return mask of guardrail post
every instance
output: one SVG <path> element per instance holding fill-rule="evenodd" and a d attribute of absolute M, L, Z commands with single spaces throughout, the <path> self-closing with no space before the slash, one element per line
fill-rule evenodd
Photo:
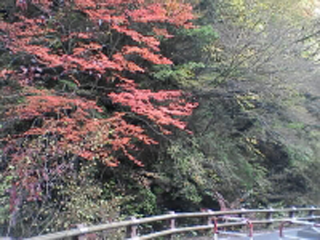
<path fill-rule="evenodd" d="M 295 218 L 295 216 L 296 208 L 294 207 L 292 207 L 292 211 L 289 212 L 289 218 Z"/>
<path fill-rule="evenodd" d="M 211 225 L 212 223 L 212 218 L 213 220 L 212 216 L 209 216 L 207 220 L 207 225 Z M 209 209 L 207 211 L 208 213 L 212 213 L 213 211 Z"/>
<path fill-rule="evenodd" d="M 308 216 L 309 217 L 314 217 L 314 213 L 315 209 L 314 211 L 315 207 L 313 206 L 312 205 L 312 210 L 309 211 Z"/>
<path fill-rule="evenodd" d="M 127 235 L 128 237 L 133 238 L 137 237 L 138 224 L 134 224 L 134 223 L 130 226 L 128 226 L 127 231 Z M 136 222 L 137 220 L 137 218 L 135 217 L 130 217 L 130 219 L 132 222 Z"/>
<path fill-rule="evenodd" d="M 213 236 L 214 238 L 212 239 L 217 240 L 218 240 L 218 226 L 217 219 L 216 217 L 208 216 L 207 223 L 208 226 L 211 226 L 212 225 L 212 221 L 214 222 L 213 231 Z M 213 211 L 209 209 L 207 211 L 208 213 L 212 213 Z"/>
<path fill-rule="evenodd" d="M 175 228 L 175 224 L 176 220 L 177 219 L 174 218 L 170 219 L 170 229 L 174 229 Z M 175 215 L 175 213 L 176 212 L 172 211 L 167 212 L 172 215 Z"/>
<path fill-rule="evenodd" d="M 169 224 L 170 222 L 170 228 L 171 230 L 176 228 L 176 219 L 175 218 L 171 218 Z M 175 215 L 175 213 L 176 212 L 172 211 L 167 212 L 172 215 Z M 173 239 L 173 235 L 170 235 L 169 238 L 172 239 Z"/>
<path fill-rule="evenodd" d="M 219 234 L 218 225 L 218 221 L 216 217 L 214 217 L 213 221 L 214 219 L 214 240 L 218 240 L 218 232 Z"/>
<path fill-rule="evenodd" d="M 274 209 L 273 208 L 269 208 L 270 212 L 267 212 L 266 216 L 266 220 L 270 220 L 271 222 L 273 219 L 273 215 Z M 266 224 L 268 228 L 272 223 L 267 223 L 268 224 Z"/>
<path fill-rule="evenodd" d="M 239 218 L 243 218 L 243 214 L 245 213 L 239 213 L 238 216 Z M 242 208 L 241 207 L 241 211 L 246 211 L 246 209 Z"/>
<path fill-rule="evenodd" d="M 239 213 L 238 216 L 240 218 L 244 218 L 244 213 Z M 244 212 L 247 210 L 245 208 L 241 208 L 241 211 Z M 244 226 L 240 226 L 240 230 L 241 228 L 243 231 Z"/>

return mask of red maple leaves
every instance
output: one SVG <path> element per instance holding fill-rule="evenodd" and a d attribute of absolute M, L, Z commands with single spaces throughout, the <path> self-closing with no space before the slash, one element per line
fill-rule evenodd
<path fill-rule="evenodd" d="M 111 1 L 93 0 L 78 0 L 71 2 L 65 1 L 65 6 L 72 8 L 72 11 L 80 11 L 86 14 L 91 23 L 106 27 L 99 30 L 97 26 L 88 31 L 88 27 L 82 32 L 70 30 L 67 34 L 60 31 L 63 25 L 50 7 L 50 1 L 34 1 L 30 3 L 36 5 L 42 9 L 46 9 L 46 14 L 51 14 L 51 18 L 44 20 L 43 15 L 37 18 L 28 18 L 18 14 L 20 21 L 12 23 L 1 22 L 0 29 L 7 34 L 1 36 L 10 50 L 17 53 L 22 51 L 35 56 L 37 63 L 52 68 L 62 66 L 64 70 L 77 86 L 81 86 L 81 82 L 69 73 L 75 70 L 96 75 L 100 78 L 108 71 L 114 72 L 111 78 L 106 75 L 106 81 L 117 77 L 121 80 L 117 87 L 122 89 L 121 92 L 112 92 L 108 94 L 114 102 L 128 107 L 136 114 L 144 116 L 155 123 L 166 133 L 162 125 L 173 125 L 181 129 L 185 129 L 185 123 L 174 116 L 189 116 L 197 104 L 185 102 L 180 91 L 165 91 L 153 92 L 148 89 L 139 89 L 137 84 L 133 81 L 121 76 L 121 72 L 128 71 L 133 73 L 138 72 L 144 72 L 146 69 L 127 57 L 134 55 L 154 64 L 173 64 L 170 60 L 158 53 L 160 41 L 154 36 L 146 36 L 131 25 L 139 23 L 148 25 L 168 23 L 178 26 L 189 27 L 190 21 L 193 17 L 190 6 L 186 4 L 173 5 L 169 2 L 159 3 L 150 3 L 143 1 L 115 0 Z M 63 145 L 69 141 L 68 146 L 75 153 L 79 152 L 81 156 L 89 159 L 93 158 L 94 153 L 89 154 L 90 150 L 73 149 L 86 136 L 93 132 L 103 129 L 119 129 L 115 132 L 120 133 L 120 129 L 129 126 L 120 118 L 125 114 L 118 114 L 113 117 L 98 119 L 88 113 L 90 111 L 104 112 L 94 101 L 89 101 L 78 97 L 70 98 L 68 94 L 57 96 L 54 92 L 42 91 L 35 95 L 26 97 L 26 103 L 11 112 L 23 119 L 41 118 L 43 122 L 41 126 L 29 129 L 23 135 L 42 135 L 46 132 L 51 132 L 63 137 L 59 144 Z M 103 47 L 99 38 L 105 28 L 124 35 L 135 41 L 135 45 L 114 45 L 114 53 L 109 57 L 102 51 Z M 128 151 L 122 146 L 130 145 L 128 140 L 133 136 L 148 143 L 154 142 L 143 135 L 139 138 L 138 134 L 142 134 L 141 128 L 135 126 L 136 134 L 133 130 L 132 135 L 120 144 L 121 140 L 113 141 L 114 149 L 121 149 L 129 156 Z M 155 33 L 167 37 L 171 37 L 164 28 L 153 28 Z M 53 49 L 51 39 L 47 36 L 53 36 L 55 40 L 61 42 L 59 49 Z M 65 43 L 74 43 L 68 51 L 61 46 Z M 18 5 L 27 12 L 26 3 L 18 1 Z M 44 117 L 49 113 L 57 115 L 52 118 Z M 83 148 L 90 148 L 89 144 Z M 86 39 L 91 41 L 84 41 L 80 39 Z M 63 112 L 69 112 L 68 116 Z M 106 154 L 111 154 L 107 150 Z"/>
<path fill-rule="evenodd" d="M 45 68 L 50 69 L 63 68 L 61 72 L 52 71 L 46 81 L 57 81 L 63 77 L 75 83 L 78 89 L 92 76 L 98 81 L 103 81 L 107 84 L 113 84 L 113 89 L 100 94 L 111 98 L 114 104 L 129 107 L 131 113 L 120 111 L 107 114 L 102 107 L 97 105 L 97 101 L 78 96 L 75 91 L 60 91 L 37 89 L 37 77 L 44 77 L 41 72 L 31 75 L 29 70 L 1 70 L 2 77 L 12 74 L 20 81 L 26 101 L 9 111 L 9 116 L 15 119 L 31 122 L 30 128 L 19 134 L 13 135 L 5 139 L 7 145 L 5 153 L 11 156 L 13 165 L 20 166 L 18 175 L 28 184 L 32 183 L 37 189 L 34 179 L 44 177 L 43 173 L 29 173 L 35 171 L 35 162 L 61 158 L 65 153 L 91 160 L 98 159 L 110 166 L 118 166 L 120 154 L 141 167 L 142 162 L 136 158 L 137 142 L 145 144 L 156 144 L 156 141 L 149 137 L 146 128 L 127 122 L 126 118 L 130 113 L 141 117 L 153 124 L 165 134 L 171 133 L 165 126 L 173 126 L 185 130 L 186 124 L 178 117 L 190 115 L 197 104 L 188 102 L 182 92 L 165 90 L 154 92 L 149 89 L 140 89 L 134 78 L 127 78 L 127 73 L 147 72 L 147 68 L 143 61 L 153 64 L 173 64 L 169 59 L 161 55 L 159 37 L 174 37 L 165 29 L 169 25 L 188 28 L 192 26 L 190 22 L 193 18 L 191 6 L 175 1 L 165 1 L 161 3 L 141 0 L 82 0 L 64 1 L 59 11 L 55 10 L 50 0 L 33 0 L 27 3 L 36 6 L 42 14 L 27 14 L 30 9 L 24 0 L 18 0 L 17 5 L 22 11 L 16 15 L 17 22 L 8 22 L 0 21 L 0 39 L 13 54 L 23 53 L 32 56 L 33 62 L 25 64 L 33 65 L 32 70 Z M 77 26 L 69 27 L 68 15 L 80 13 L 87 18 Z M 26 175 L 20 168 L 33 169 Z M 48 139 L 45 144 L 42 139 Z M 104 50 L 107 43 L 108 49 Z"/>

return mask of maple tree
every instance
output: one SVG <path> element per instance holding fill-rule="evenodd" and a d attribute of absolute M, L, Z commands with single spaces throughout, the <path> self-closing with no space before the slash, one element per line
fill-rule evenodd
<path fill-rule="evenodd" d="M 186 131 L 186 123 L 180 118 L 191 114 L 197 103 L 188 100 L 188 95 L 179 90 L 165 90 L 155 91 L 139 88 L 139 75 L 148 72 L 148 67 L 153 64 L 163 65 L 172 64 L 171 60 L 161 54 L 160 39 L 174 37 L 169 32 L 169 27 L 193 28 L 191 21 L 194 17 L 190 5 L 177 0 L 156 1 L 138 0 L 75 0 L 71 1 L 29 0 L 17 0 L 13 19 L 0 21 L 0 38 L 9 53 L 22 59 L 23 64 L 6 68 L 1 71 L 1 78 L 12 81 L 17 80 L 20 86 L 19 95 L 24 98 L 23 102 L 7 111 L 7 118 L 13 121 L 22 122 L 23 127 L 17 132 L 11 134 L 2 139 L 5 145 L 4 154 L 10 161 L 9 173 L 15 177 L 12 183 L 11 193 L 12 199 L 12 211 L 20 205 L 23 197 L 17 197 L 17 192 L 25 192 L 24 197 L 29 200 L 40 200 L 44 198 L 43 186 L 49 179 L 66 171 L 72 163 L 72 159 L 79 158 L 90 160 L 99 160 L 111 167 L 117 166 L 122 158 L 129 159 L 139 166 L 143 166 L 143 162 L 134 155 L 142 144 L 157 144 L 157 141 L 148 135 L 148 125 L 165 134 L 171 134 L 170 125 Z M 103 103 L 103 98 L 112 103 L 113 109 L 109 110 Z M 137 124 L 129 118 L 137 118 L 147 124 Z M 79 94 L 89 89 L 91 94 Z"/>

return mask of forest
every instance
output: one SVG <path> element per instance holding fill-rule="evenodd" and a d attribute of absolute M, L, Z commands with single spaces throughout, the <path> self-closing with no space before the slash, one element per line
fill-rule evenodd
<path fill-rule="evenodd" d="M 50 0 L 1 0 L 0 5 L 0 236 L 29 237 L 73 228 L 78 223 L 90 225 L 123 220 L 130 216 L 140 217 L 161 214 L 169 211 L 188 212 L 203 209 L 221 209 L 225 206 L 231 209 L 320 205 L 320 68 L 320 2 L 316 0 Z"/>

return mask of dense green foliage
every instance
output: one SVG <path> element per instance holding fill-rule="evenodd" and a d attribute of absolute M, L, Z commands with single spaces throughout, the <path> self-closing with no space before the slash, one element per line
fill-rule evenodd
<path fill-rule="evenodd" d="M 201 208 L 220 209 L 216 193 L 221 194 L 229 208 L 301 205 L 320 205 L 320 111 L 319 32 L 317 19 L 307 14 L 302 1 L 244 0 L 200 0 L 190 1 L 197 16 L 192 22 L 198 27 L 185 29 L 167 26 L 174 37 L 159 37 L 161 54 L 171 60 L 173 65 L 155 64 L 139 59 L 133 59 L 150 70 L 134 76 L 126 72 L 126 77 L 133 78 L 142 89 L 161 90 L 182 90 L 189 93 L 188 101 L 200 103 L 190 116 L 185 116 L 188 132 L 169 126 L 170 135 L 164 134 L 156 125 L 137 115 L 128 114 L 125 119 L 131 124 L 145 128 L 150 137 L 159 144 L 142 146 L 138 141 L 134 142 L 139 149 L 137 156 L 144 166 L 138 166 L 130 161 L 123 161 L 117 167 L 107 166 L 98 160 L 89 161 L 77 160 L 77 165 L 55 179 L 51 198 L 46 201 L 24 201 L 16 211 L 10 210 L 10 189 L 15 178 L 15 166 L 11 165 L 2 150 L 5 140 L 0 143 L 0 235 L 30 236 L 73 227 L 79 223 L 91 224 L 122 219 L 128 216 L 155 215 L 169 210 L 182 211 L 197 211 Z M 1 77 L 0 82 L 0 138 L 4 139 L 10 134 L 19 133 L 26 127 L 24 122 L 8 122 L 7 111 L 26 100 L 19 95 L 21 88 L 16 82 Z M 40 84 L 38 88 L 66 89 L 70 92 L 93 99 L 100 93 L 99 88 L 112 88 L 114 83 L 81 89 L 70 79 L 60 79 L 53 84 Z M 18 69 L 21 60 L 0 45 L 0 67 Z M 2 6 L 3 18 L 7 18 L 6 13 L 17 10 L 6 1 Z M 109 116 L 117 109 L 128 112 L 126 107 L 112 105 L 105 112 Z M 73 154 L 66 155 L 58 161 L 75 163 Z M 73 16 L 75 22 L 84 21 L 80 15 Z M 119 37 L 124 45 L 131 41 Z M 43 167 L 40 163 L 34 163 L 39 169 Z M 145 29 L 144 35 L 150 34 L 149 29 Z M 123 234 L 115 231 L 113 237 Z M 178 1 L 162 1 L 183 4 Z M 139 29 L 138 23 L 134 28 Z"/>

